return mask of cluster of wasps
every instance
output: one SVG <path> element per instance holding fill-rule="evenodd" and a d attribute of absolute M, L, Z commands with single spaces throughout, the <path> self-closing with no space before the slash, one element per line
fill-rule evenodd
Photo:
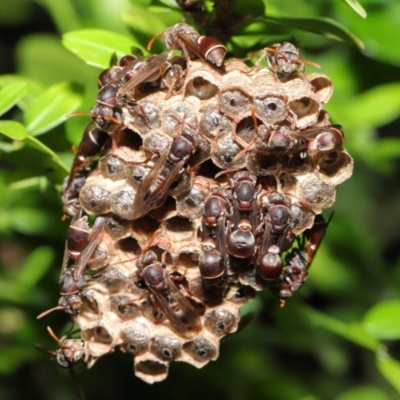
<path fill-rule="evenodd" d="M 59 364 L 67 368 L 83 359 L 89 367 L 100 357 L 119 348 L 134 355 L 135 374 L 149 383 L 165 379 L 171 360 L 185 361 L 199 367 L 218 357 L 219 339 L 238 328 L 240 306 L 253 299 L 256 291 L 268 288 L 282 306 L 306 281 L 308 270 L 328 226 L 320 212 L 334 203 L 336 186 L 352 175 L 352 159 L 343 148 L 344 135 L 341 126 L 331 124 L 323 105 L 333 92 L 329 77 L 318 73 L 307 76 L 297 48 L 291 43 L 277 44 L 258 51 L 245 60 L 225 60 L 226 48 L 217 38 L 201 35 L 188 25 L 181 23 L 165 30 L 160 37 L 169 52 L 152 55 L 125 55 L 98 76 L 99 92 L 90 113 L 94 123 L 87 126 L 62 192 L 65 215 L 72 218 L 68 232 L 60 278 L 60 300 L 56 307 L 42 313 L 41 317 L 56 309 L 66 311 L 80 327 L 82 338 L 63 337 L 59 339 L 50 331 L 61 347 L 56 353 Z M 250 67 L 245 62 L 256 59 Z"/>

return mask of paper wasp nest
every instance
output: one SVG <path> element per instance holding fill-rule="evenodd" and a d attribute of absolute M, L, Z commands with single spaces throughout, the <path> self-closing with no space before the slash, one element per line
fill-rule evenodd
<path fill-rule="evenodd" d="M 60 353 L 69 365 L 83 357 L 90 367 L 100 357 L 119 349 L 134 356 L 135 374 L 148 383 L 164 380 L 171 361 L 183 361 L 200 368 L 218 357 L 220 339 L 238 328 L 240 306 L 253 299 L 257 291 L 267 288 L 283 303 L 306 281 L 308 267 L 325 232 L 326 224 L 320 213 L 334 203 L 336 186 L 351 176 L 353 161 L 343 147 L 343 133 L 340 126 L 330 124 L 328 115 L 323 108 L 333 91 L 330 79 L 321 73 L 306 74 L 297 49 L 288 42 L 261 50 L 259 55 L 268 61 L 268 66 L 252 65 L 236 59 L 224 60 L 225 48 L 217 39 L 201 36 L 187 25 L 179 24 L 162 35 L 166 48 L 182 50 L 182 55 L 172 57 L 165 53 L 143 57 L 125 56 L 99 76 L 100 90 L 91 114 L 95 122 L 85 132 L 70 174 L 63 186 L 64 210 L 73 217 L 68 234 L 60 284 L 61 299 L 58 308 L 70 313 L 81 330 L 82 348 L 71 357 L 68 340 L 60 340 Z"/>

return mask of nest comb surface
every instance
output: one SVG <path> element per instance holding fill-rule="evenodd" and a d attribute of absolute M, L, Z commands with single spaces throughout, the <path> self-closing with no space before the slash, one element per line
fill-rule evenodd
<path fill-rule="evenodd" d="M 202 249 L 202 226 L 205 200 L 212 190 L 219 187 L 231 192 L 229 171 L 245 170 L 257 177 L 259 186 L 265 181 L 275 191 L 287 194 L 293 199 L 291 207 L 292 219 L 291 229 L 294 235 L 300 235 L 313 225 L 315 216 L 334 203 L 336 186 L 351 176 L 353 161 L 340 143 L 322 147 L 308 144 L 331 127 L 328 115 L 323 107 L 333 92 L 331 80 L 320 72 L 307 75 L 296 73 L 282 80 L 269 67 L 250 67 L 241 61 L 233 59 L 225 62 L 222 68 L 216 68 L 203 60 L 189 60 L 181 90 L 168 93 L 157 86 L 144 84 L 134 90 L 135 102 L 122 108 L 122 125 L 111 134 L 111 145 L 86 180 L 80 192 L 79 203 L 86 214 L 106 217 L 104 230 L 96 253 L 105 255 L 90 263 L 88 269 L 99 273 L 97 279 L 90 279 L 80 292 L 82 305 L 75 319 L 80 328 L 90 355 L 89 365 L 117 348 L 134 356 L 135 374 L 149 384 L 166 378 L 171 361 L 183 361 L 200 368 L 218 357 L 220 339 L 238 328 L 240 306 L 253 299 L 256 291 L 264 288 L 254 283 L 254 279 L 231 272 L 223 289 L 205 287 L 198 267 Z M 145 284 L 137 265 L 138 259 L 151 248 L 164 265 L 166 275 L 185 302 L 196 315 L 193 329 L 182 332 Z M 196 140 L 196 149 L 181 167 L 183 171 L 167 188 L 163 201 L 139 216 L 135 208 L 135 198 L 140 192 L 147 175 L 155 172 L 154 180 L 162 170 L 160 160 L 169 149 L 173 139 L 188 134 Z M 296 140 L 285 148 L 272 148 L 260 140 L 259 132 L 273 128 L 296 133 Z M 229 170 L 217 179 L 214 175 Z"/>

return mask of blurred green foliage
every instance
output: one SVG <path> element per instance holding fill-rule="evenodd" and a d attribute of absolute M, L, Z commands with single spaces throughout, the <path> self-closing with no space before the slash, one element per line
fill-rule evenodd
<path fill-rule="evenodd" d="M 281 310 L 267 293 L 259 294 L 256 301 L 246 306 L 244 313 L 255 317 L 241 331 L 223 340 L 219 360 L 198 371 L 187 365 L 173 365 L 168 380 L 151 388 L 133 377 L 131 357 L 118 354 L 100 360 L 91 371 L 77 367 L 78 378 L 88 399 L 126 399 L 138 396 L 167 399 L 217 397 L 221 399 L 284 399 L 386 400 L 400 398 L 400 246 L 399 213 L 400 192 L 397 183 L 400 177 L 400 50 L 397 42 L 400 35 L 400 3 L 396 0 L 329 0 L 236 0 L 226 14 L 234 23 L 220 33 L 232 56 L 242 57 L 265 45 L 284 40 L 296 41 L 304 58 L 318 63 L 334 82 L 335 92 L 327 107 L 333 122 L 343 125 L 346 135 L 345 146 L 355 159 L 354 176 L 338 188 L 334 217 L 325 240 L 314 262 L 306 286 Z M 112 52 L 129 53 L 132 45 L 144 49 L 150 38 L 172 24 L 182 21 L 183 13 L 173 0 L 15 0 L 0 2 L 0 145 L 0 347 L 0 399 L 70 399 L 77 398 L 65 372 L 32 346 L 35 342 L 54 349 L 58 345 L 45 333 L 47 323 L 60 333 L 68 329 L 64 313 L 54 313 L 37 322 L 35 316 L 56 303 L 58 298 L 58 278 L 67 226 L 61 219 L 60 185 L 72 162 L 71 146 L 78 144 L 88 118 L 65 118 L 70 112 L 89 110 L 96 96 L 98 67 L 106 68 Z M 214 3 L 229 4 L 227 0 L 205 2 L 207 9 L 212 10 Z M 187 21 L 195 25 L 197 15 L 188 15 Z M 211 20 L 198 29 L 211 28 Z M 156 42 L 154 52 L 163 48 Z"/>

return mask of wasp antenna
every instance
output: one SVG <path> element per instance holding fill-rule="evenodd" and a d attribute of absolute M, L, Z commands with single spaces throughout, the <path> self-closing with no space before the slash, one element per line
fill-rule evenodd
<path fill-rule="evenodd" d="M 51 337 L 59 344 L 61 344 L 61 341 L 60 340 L 56 335 L 51 328 L 52 327 L 47 326 L 47 330 Z"/>
<path fill-rule="evenodd" d="M 54 307 L 50 309 L 43 312 L 36 317 L 36 319 L 40 319 L 50 313 L 56 310 L 61 310 L 66 308 L 61 306 L 57 306 L 55 307 Z"/>
<path fill-rule="evenodd" d="M 91 115 L 87 112 L 74 112 L 76 113 L 71 113 L 66 115 L 66 118 L 68 118 L 80 116 L 89 116 Z"/>
<path fill-rule="evenodd" d="M 151 38 L 147 44 L 146 48 L 149 52 L 150 51 L 152 46 L 156 39 L 160 37 L 162 35 L 158 34 L 156 35 L 155 35 Z"/>
<path fill-rule="evenodd" d="M 138 259 L 139 257 L 140 256 L 135 256 L 137 257 L 130 258 L 126 260 L 121 261 L 117 261 L 108 265 L 111 266 L 109 267 L 122 264 L 132 262 Z"/>
<path fill-rule="evenodd" d="M 313 66 L 317 68 L 321 68 L 321 66 L 319 64 L 309 60 L 304 60 L 302 59 L 301 61 L 306 64 Z"/>
<path fill-rule="evenodd" d="M 221 171 L 220 172 L 216 174 L 214 178 L 217 179 L 222 176 L 228 174 L 234 173 L 239 171 L 241 169 L 239 168 L 231 168 L 233 169 L 228 169 Z"/>
<path fill-rule="evenodd" d="M 161 230 L 159 227 L 153 234 L 148 243 L 143 251 L 144 252 L 149 250 L 149 249 L 153 244 L 158 237 L 161 231 Z"/>

